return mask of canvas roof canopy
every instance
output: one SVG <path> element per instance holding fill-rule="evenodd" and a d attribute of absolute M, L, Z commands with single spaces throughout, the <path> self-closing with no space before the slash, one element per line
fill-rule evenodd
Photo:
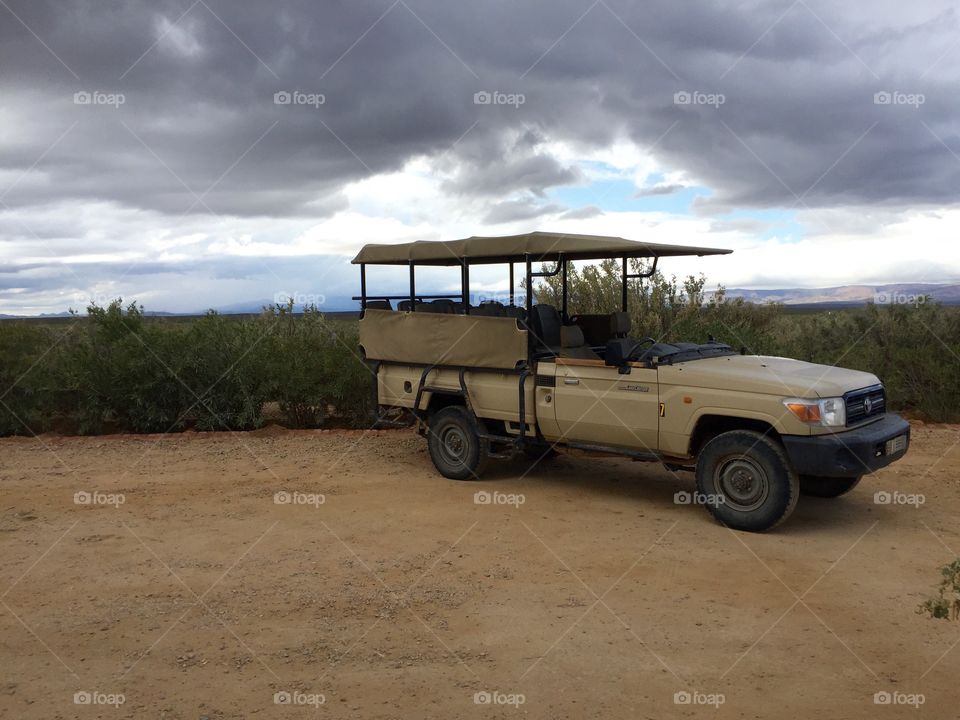
<path fill-rule="evenodd" d="M 562 259 L 582 260 L 624 256 L 632 258 L 718 255 L 733 252 L 725 249 L 633 241 L 618 237 L 546 232 L 533 232 L 519 235 L 491 237 L 476 236 L 454 241 L 420 241 L 396 244 L 369 244 L 364 246 L 353 260 L 354 264 L 371 264 L 404 265 L 411 263 L 426 265 L 460 265 L 464 258 L 471 263 L 493 263 L 524 262 L 528 256 L 534 262 L 550 262 Z"/>

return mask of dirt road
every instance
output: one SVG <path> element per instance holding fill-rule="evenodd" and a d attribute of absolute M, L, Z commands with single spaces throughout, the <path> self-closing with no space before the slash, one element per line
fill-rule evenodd
<path fill-rule="evenodd" d="M 646 718 L 701 717 L 954 718 L 960 705 L 960 622 L 935 621 L 914 612 L 939 582 L 938 568 L 960 554 L 960 428 L 917 425 L 910 455 L 838 500 L 803 499 L 789 524 L 768 535 L 734 533 L 716 525 L 702 509 L 675 503 L 675 493 L 693 488 L 693 476 L 627 460 L 560 457 L 529 472 L 523 462 L 493 463 L 483 482 L 455 483 L 434 473 L 422 440 L 410 432 L 291 432 L 267 429 L 253 433 L 1 440 L 0 461 L 0 716 L 12 718 L 474 718 Z M 875 503 L 876 491 L 900 492 L 890 504 Z"/>

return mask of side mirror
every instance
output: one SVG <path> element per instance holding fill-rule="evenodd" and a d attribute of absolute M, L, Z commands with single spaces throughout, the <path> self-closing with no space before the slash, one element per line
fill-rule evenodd
<path fill-rule="evenodd" d="M 608 366 L 617 366 L 619 374 L 630 374 L 630 369 L 628 358 L 624 355 L 630 351 L 629 345 L 630 341 L 622 338 L 616 338 L 608 341 L 605 354 L 605 364 Z"/>

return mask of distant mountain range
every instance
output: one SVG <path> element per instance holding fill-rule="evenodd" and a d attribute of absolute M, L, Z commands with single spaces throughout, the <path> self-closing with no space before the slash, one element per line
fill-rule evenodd
<path fill-rule="evenodd" d="M 925 296 L 935 301 L 945 304 L 960 304 L 960 284 L 899 283 L 880 285 L 850 285 L 826 288 L 754 289 L 732 288 L 726 289 L 727 298 L 741 297 L 752 303 L 781 303 L 788 305 L 842 304 L 861 305 L 871 302 L 878 304 L 913 303 L 920 297 Z"/>
<path fill-rule="evenodd" d="M 752 304 L 781 303 L 790 307 L 809 306 L 834 307 L 859 306 L 871 302 L 878 304 L 915 304 L 920 297 L 927 297 L 934 301 L 947 305 L 960 305 L 960 284 L 899 283 L 879 285 L 852 285 L 824 288 L 761 289 L 729 288 L 725 290 L 727 299 L 741 297 Z M 213 308 L 218 312 L 225 314 L 244 314 L 259 313 L 263 307 L 274 305 L 273 300 L 266 300 L 243 302 Z M 328 297 L 323 307 L 324 311 L 341 313 L 355 311 L 359 304 L 348 297 Z M 151 316 L 187 316 L 202 315 L 205 311 L 186 313 L 176 313 L 147 310 L 145 314 Z M 70 313 L 62 312 L 28 317 L 51 318 L 68 317 Z M 14 319 L 25 316 L 0 314 L 0 319 Z M 712 297 L 713 293 L 707 292 L 707 298 Z"/>

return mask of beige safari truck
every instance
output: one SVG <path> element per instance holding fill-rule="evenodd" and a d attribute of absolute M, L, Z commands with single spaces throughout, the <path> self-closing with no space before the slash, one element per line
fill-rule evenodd
<path fill-rule="evenodd" d="M 729 250 L 638 242 L 610 237 L 535 232 L 516 236 L 365 246 L 352 262 L 359 265 L 361 281 L 359 335 L 362 354 L 371 369 L 378 418 L 384 421 L 399 408 L 414 413 L 436 469 L 448 479 L 478 479 L 489 458 L 506 458 L 523 453 L 541 460 L 567 450 L 611 453 L 695 472 L 697 492 L 690 497 L 729 527 L 752 531 L 768 530 L 789 518 L 801 494 L 835 498 L 851 490 L 864 476 L 904 456 L 910 443 L 910 424 L 886 410 L 885 388 L 873 374 L 783 358 L 741 354 L 720 341 L 667 343 L 651 337 L 633 338 L 628 313 L 628 281 L 651 276 L 661 258 L 725 254 Z M 607 314 L 569 314 L 566 283 L 569 262 L 615 258 L 622 262 L 622 304 Z M 502 300 L 471 304 L 470 269 L 485 264 L 507 265 L 510 288 Z M 368 265 L 406 266 L 410 287 L 401 294 L 374 294 L 367 289 Z M 432 266 L 459 268 L 460 290 L 452 294 L 423 294 L 417 288 L 417 269 Z M 561 275 L 562 305 L 534 304 L 531 290 L 539 277 Z M 522 305 L 513 280 L 518 264 L 525 280 Z M 629 259 L 647 258 L 645 273 L 630 273 Z"/>

